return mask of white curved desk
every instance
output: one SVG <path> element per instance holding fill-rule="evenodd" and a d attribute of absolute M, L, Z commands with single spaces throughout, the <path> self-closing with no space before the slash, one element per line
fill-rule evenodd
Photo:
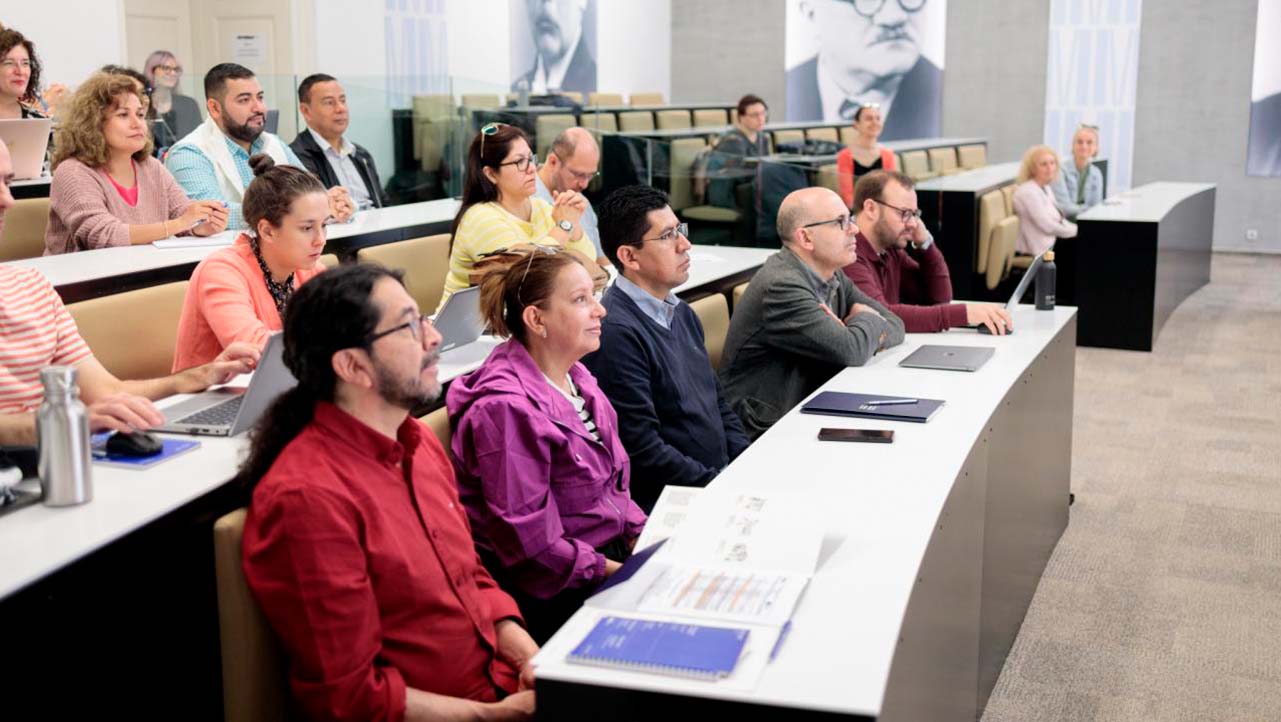
<path fill-rule="evenodd" d="M 793 409 L 712 483 L 746 489 L 786 488 L 812 496 L 813 516 L 795 522 L 825 529 L 824 549 L 818 570 L 796 609 L 790 634 L 753 691 L 741 691 L 711 683 L 567 664 L 564 655 L 581 639 L 581 627 L 603 612 L 584 608 L 545 646 L 538 659 L 539 714 L 549 719 L 659 718 L 666 715 L 716 714 L 737 719 L 789 719 L 846 716 L 891 719 L 977 719 L 1003 664 L 1048 557 L 1067 522 L 1075 342 L 1075 309 L 1064 307 L 1045 313 L 1023 305 L 1015 314 L 1016 334 L 999 339 L 960 329 L 941 334 L 910 334 L 903 345 L 877 356 L 866 367 L 845 369 L 821 389 L 945 399 L 947 405 L 926 425 L 804 415 Z M 928 344 L 996 346 L 994 358 L 974 374 L 900 368 L 897 363 L 919 345 Z M 893 445 L 818 442 L 817 432 L 822 426 L 896 429 Z"/>

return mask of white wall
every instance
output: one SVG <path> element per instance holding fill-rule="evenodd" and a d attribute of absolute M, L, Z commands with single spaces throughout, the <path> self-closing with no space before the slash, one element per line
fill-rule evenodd
<path fill-rule="evenodd" d="M 507 94 L 511 84 L 510 61 L 510 14 L 508 0 L 445 0 L 449 35 L 448 60 L 449 75 L 454 79 L 453 93 L 456 98 L 464 92 Z"/>
<path fill-rule="evenodd" d="M 671 57 L 672 23 L 671 0 L 598 0 L 597 46 L 598 50 L 597 87 L 601 92 L 620 92 L 624 94 L 635 92 L 658 91 L 671 101 Z"/>
<path fill-rule="evenodd" d="M 106 63 L 122 63 L 125 57 L 124 38 L 124 10 L 122 0 L 59 0 L 51 2 L 11 0 L 5 2 L 0 10 L 0 23 L 18 30 L 33 42 L 42 65 L 42 85 L 47 86 L 55 82 L 73 86 Z"/>

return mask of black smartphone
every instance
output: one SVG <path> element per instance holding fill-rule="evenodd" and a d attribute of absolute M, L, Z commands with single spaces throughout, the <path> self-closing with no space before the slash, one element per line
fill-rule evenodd
<path fill-rule="evenodd" d="M 894 430 L 872 429 L 828 428 L 821 428 L 817 439 L 823 441 L 834 441 L 876 443 L 893 443 Z"/>

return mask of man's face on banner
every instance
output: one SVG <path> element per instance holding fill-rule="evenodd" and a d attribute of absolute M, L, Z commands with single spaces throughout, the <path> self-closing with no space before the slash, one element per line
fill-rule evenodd
<path fill-rule="evenodd" d="M 830 70 L 841 76 L 891 76 L 906 74 L 920 58 L 920 10 L 927 0 L 806 0 L 802 7 L 807 17 L 814 23 L 820 42 L 820 56 Z"/>
<path fill-rule="evenodd" d="M 586 6 L 586 0 L 526 0 L 531 29 L 537 50 L 547 64 L 554 63 L 573 50 L 570 44 L 578 36 Z"/>

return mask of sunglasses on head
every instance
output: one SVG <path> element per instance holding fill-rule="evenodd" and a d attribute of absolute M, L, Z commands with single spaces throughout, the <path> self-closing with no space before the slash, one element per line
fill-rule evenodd
<path fill-rule="evenodd" d="M 481 139 L 480 152 L 481 157 L 483 157 L 485 138 L 496 134 L 501 126 L 502 128 L 507 124 L 498 122 L 491 122 L 480 128 Z"/>

